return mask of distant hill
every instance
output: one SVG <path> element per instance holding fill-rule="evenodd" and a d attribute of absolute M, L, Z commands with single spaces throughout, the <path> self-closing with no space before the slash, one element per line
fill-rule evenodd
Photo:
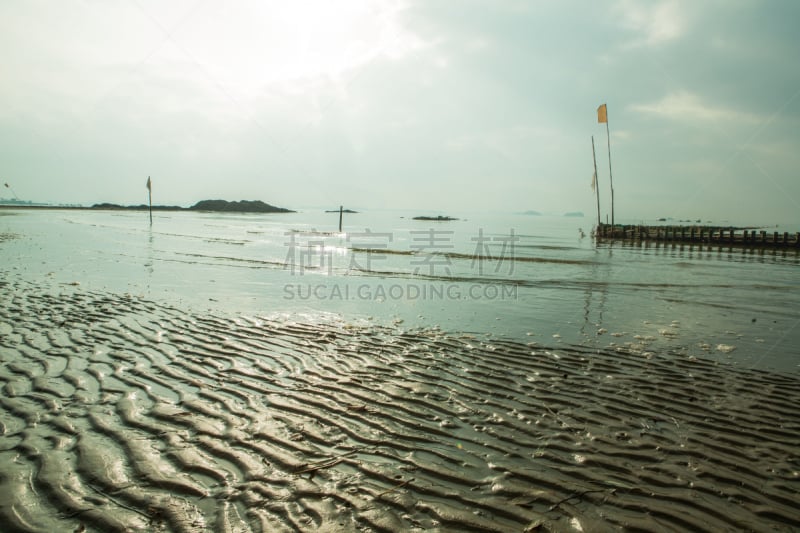
<path fill-rule="evenodd" d="M 585 216 L 583 212 L 578 212 L 568 212 L 563 215 L 566 217 L 583 217 Z"/>
<path fill-rule="evenodd" d="M 521 213 L 519 214 L 526 215 L 537 216 L 541 216 L 541 213 L 537 211 L 533 210 L 529 210 Z"/>
<path fill-rule="evenodd" d="M 259 213 L 290 213 L 294 211 L 284 208 L 276 207 L 258 200 L 254 201 L 248 201 L 244 200 L 231 202 L 223 200 L 203 200 L 190 207 L 189 210 L 203 211 L 226 212 Z"/>
<path fill-rule="evenodd" d="M 185 210 L 217 212 L 260 213 L 290 213 L 295 211 L 270 205 L 261 201 L 237 201 L 231 202 L 223 200 L 204 200 L 199 202 L 187 209 L 179 206 L 175 206 L 155 205 L 151 208 L 155 211 L 181 211 Z M 123 206 L 118 204 L 108 203 L 99 203 L 91 206 L 91 209 L 108 210 L 148 210 L 149 206 L 145 204 Z"/>

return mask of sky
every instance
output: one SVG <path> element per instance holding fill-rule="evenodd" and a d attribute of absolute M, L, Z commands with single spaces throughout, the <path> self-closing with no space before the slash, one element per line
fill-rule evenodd
<path fill-rule="evenodd" d="M 607 126 L 597 122 L 597 106 L 607 103 L 616 221 L 634 221 L 668 217 L 751 223 L 800 223 L 800 18 L 800 3 L 794 0 L 620 1 L 446 0 L 235 0 L 224 2 L 205 0 L 34 0 L 0 3 L 0 176 L 21 200 L 90 205 L 97 202 L 147 203 L 146 177 L 152 177 L 154 204 L 190 205 L 202 199 L 261 200 L 283 207 L 406 209 L 457 215 L 464 212 L 581 211 L 594 218 L 592 136 L 595 142 L 602 217 L 611 212 Z M 0 197 L 12 197 L 9 188 L 0 188 Z"/>

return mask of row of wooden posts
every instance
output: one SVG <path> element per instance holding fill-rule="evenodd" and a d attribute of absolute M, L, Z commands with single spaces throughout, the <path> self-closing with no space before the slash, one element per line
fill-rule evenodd
<path fill-rule="evenodd" d="M 725 244 L 742 246 L 765 247 L 793 247 L 800 248 L 800 231 L 795 233 L 758 230 L 742 228 L 699 226 L 658 226 L 636 225 L 618 225 L 600 224 L 595 231 L 596 238 L 600 240 L 626 240 L 630 241 L 647 240 L 693 243 Z"/>

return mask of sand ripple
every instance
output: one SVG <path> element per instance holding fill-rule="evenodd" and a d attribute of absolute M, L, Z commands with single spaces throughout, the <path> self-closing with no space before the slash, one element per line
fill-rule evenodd
<path fill-rule="evenodd" d="M 793 530 L 800 527 L 800 378 L 745 370 L 679 356 L 652 356 L 564 347 L 551 349 L 495 340 L 487 341 L 434 331 L 402 331 L 337 323 L 316 324 L 198 315 L 140 299 L 64 287 L 59 295 L 31 285 L 3 283 L 0 289 L 0 516 L 4 531 L 410 531 L 739 530 Z"/>

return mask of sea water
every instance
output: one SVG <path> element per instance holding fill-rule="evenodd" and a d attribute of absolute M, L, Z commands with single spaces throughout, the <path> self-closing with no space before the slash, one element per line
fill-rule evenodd
<path fill-rule="evenodd" d="M 453 221 L 413 220 L 417 213 L 397 211 L 345 213 L 342 231 L 338 230 L 339 214 L 312 209 L 286 214 L 236 214 L 156 211 L 151 225 L 146 211 L 46 210 L 19 209 L 0 212 L 2 272 L 57 290 L 77 283 L 84 290 L 134 294 L 194 311 L 307 320 L 347 320 L 410 328 L 433 328 L 485 337 L 501 337 L 543 346 L 562 344 L 631 349 L 644 355 L 654 352 L 715 359 L 740 366 L 795 371 L 800 367 L 800 254 L 795 250 L 757 250 L 658 243 L 642 244 L 598 243 L 590 236 L 592 221 L 582 218 L 500 214 L 472 214 Z"/>

